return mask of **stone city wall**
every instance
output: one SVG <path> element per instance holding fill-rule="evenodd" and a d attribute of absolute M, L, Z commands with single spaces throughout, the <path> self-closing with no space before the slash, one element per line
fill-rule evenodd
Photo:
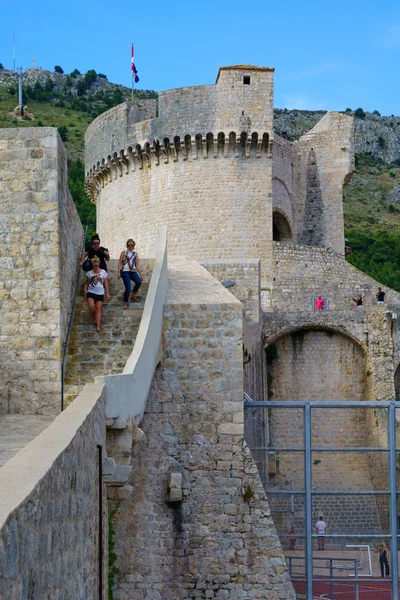
<path fill-rule="evenodd" d="M 58 171 L 58 222 L 59 282 L 60 306 L 60 332 L 61 342 L 63 343 L 66 337 L 68 325 L 72 304 L 75 285 L 77 277 L 80 277 L 82 271 L 79 269 L 78 275 L 78 260 L 81 255 L 83 247 L 83 228 L 73 200 L 68 189 L 68 181 L 67 154 L 64 145 L 60 143 L 59 148 Z"/>
<path fill-rule="evenodd" d="M 236 284 L 228 289 L 242 303 L 245 313 L 248 318 L 253 321 L 258 322 L 260 317 L 260 296 L 259 292 L 260 284 L 260 259 L 251 259 L 239 261 L 225 260 L 216 261 L 211 260 L 199 262 L 216 279 L 221 282 L 231 280 Z"/>
<path fill-rule="evenodd" d="M 274 242 L 274 257 L 271 290 L 272 307 L 275 311 L 292 313 L 312 310 L 312 298 L 321 295 L 329 299 L 329 310 L 347 310 L 353 307 L 352 298 L 361 293 L 364 298 L 365 307 L 377 306 L 375 295 L 379 285 L 385 290 L 389 307 L 400 307 L 400 294 L 384 286 L 367 275 L 354 267 L 335 252 L 328 249 Z"/>
<path fill-rule="evenodd" d="M 244 374 L 244 390 L 252 399 L 261 399 L 265 398 L 264 365 L 264 350 L 261 337 L 262 325 L 260 321 L 261 312 L 260 301 L 260 260 L 256 259 L 236 262 L 228 260 L 214 261 L 204 261 L 200 263 L 219 281 L 232 280 L 236 284 L 228 290 L 242 302 L 244 312 L 243 335 L 243 346 L 244 354 L 243 358 Z"/>
<path fill-rule="evenodd" d="M 140 425 L 145 434 L 132 473 L 133 495 L 119 504 L 115 517 L 117 568 L 115 600 L 188 600 L 207 598 L 245 599 L 251 598 L 275 600 L 295 598 L 264 494 L 253 462 L 243 443 L 242 305 L 198 264 L 175 260 L 169 266 L 169 289 L 164 316 L 164 354 L 161 367 L 156 373 L 145 415 Z M 171 501 L 168 495 L 168 480 L 171 473 L 182 479 L 182 500 Z"/>
<path fill-rule="evenodd" d="M 73 292 L 73 280 L 82 242 L 83 232 L 73 202 L 67 187 L 66 154 L 56 129 L 50 128 L 0 129 L 0 180 L 1 198 L 0 211 L 2 260 L 0 270 L 0 354 L 2 389 L 2 410 L 6 412 L 49 414 L 60 410 L 60 366 L 61 348 Z"/>
<path fill-rule="evenodd" d="M 103 385 L 88 385 L 80 396 L 39 436 L 10 460 L 0 471 L 0 524 L 1 550 L 0 595 L 3 600 L 68 600 L 91 600 L 107 597 L 105 581 L 103 581 L 103 596 L 99 595 L 100 560 L 103 567 L 103 576 L 106 576 L 107 554 L 106 512 L 99 505 L 99 477 L 100 457 L 98 445 L 105 449 L 105 395 Z M 102 544 L 103 558 L 99 553 L 101 548 L 99 524 L 100 507 L 103 512 L 103 537 Z"/>
<path fill-rule="evenodd" d="M 340 254 L 344 254 L 344 230 L 342 196 L 342 186 L 347 181 L 354 169 L 354 122 L 353 118 L 337 113 L 328 112 L 312 130 L 293 143 L 293 176 L 294 198 L 293 206 L 295 238 L 301 244 L 324 247 L 330 247 Z"/>

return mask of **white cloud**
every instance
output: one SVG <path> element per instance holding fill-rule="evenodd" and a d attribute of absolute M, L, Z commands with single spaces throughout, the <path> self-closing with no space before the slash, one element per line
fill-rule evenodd
<path fill-rule="evenodd" d="M 287 94 L 283 95 L 284 107 L 290 110 L 294 109 L 303 110 L 327 110 L 327 106 L 326 102 L 322 102 L 318 100 L 311 98 L 305 94 L 301 93 L 294 93 L 292 94 Z"/>

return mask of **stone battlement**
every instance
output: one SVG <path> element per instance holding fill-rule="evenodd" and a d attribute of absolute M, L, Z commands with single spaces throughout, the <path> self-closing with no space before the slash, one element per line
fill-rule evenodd
<path fill-rule="evenodd" d="M 175 136 L 172 141 L 166 136 L 161 143 L 157 138 L 152 143 L 146 142 L 142 145 L 137 143 L 135 147 L 130 146 L 124 150 L 104 158 L 88 171 L 86 182 L 86 190 L 92 201 L 96 201 L 97 194 L 104 185 L 111 182 L 125 174 L 146 168 L 172 162 L 212 158 L 260 158 L 263 153 L 267 153 L 270 158 L 271 146 L 268 132 L 259 135 L 256 131 L 249 135 L 245 130 L 238 137 L 235 132 L 228 133 L 220 132 L 216 135 L 209 133 L 205 136 L 199 132 L 193 137 L 189 134 L 182 136 Z"/>

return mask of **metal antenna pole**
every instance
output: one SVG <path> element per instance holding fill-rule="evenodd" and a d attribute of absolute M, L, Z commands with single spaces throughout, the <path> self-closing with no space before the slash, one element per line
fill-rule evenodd
<path fill-rule="evenodd" d="M 22 68 L 21 66 L 18 70 L 19 82 L 19 107 L 22 112 L 22 73 Z"/>

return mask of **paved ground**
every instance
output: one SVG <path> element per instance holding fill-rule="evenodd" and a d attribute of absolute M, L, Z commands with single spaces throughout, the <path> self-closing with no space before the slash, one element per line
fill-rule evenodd
<path fill-rule="evenodd" d="M 30 441 L 36 437 L 54 420 L 54 416 L 25 415 L 11 414 L 0 414 L 0 468 L 20 450 L 26 446 Z"/>

